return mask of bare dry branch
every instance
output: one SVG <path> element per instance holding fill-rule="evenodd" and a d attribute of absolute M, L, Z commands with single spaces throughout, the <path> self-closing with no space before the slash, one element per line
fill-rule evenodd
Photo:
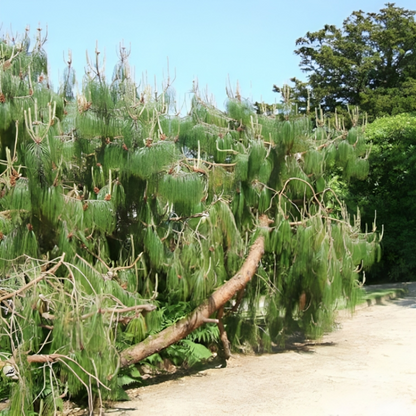
<path fill-rule="evenodd" d="M 62 264 L 65 256 L 64 252 L 61 257 L 59 259 L 58 263 L 50 269 L 46 271 L 41 273 L 40 276 L 39 276 L 28 283 L 24 286 L 17 290 L 7 295 L 0 297 L 0 302 L 7 299 L 11 298 L 19 294 L 35 284 L 39 282 L 44 279 L 47 275 L 54 275 L 54 274 L 59 268 Z"/>

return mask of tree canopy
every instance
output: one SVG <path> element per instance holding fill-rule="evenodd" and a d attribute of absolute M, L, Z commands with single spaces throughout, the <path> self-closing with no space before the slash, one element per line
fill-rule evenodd
<path fill-rule="evenodd" d="M 369 114 L 370 118 L 385 115 L 392 115 L 416 110 L 415 92 L 416 88 L 416 24 L 414 18 L 415 12 L 398 7 L 393 3 L 387 3 L 385 8 L 376 13 L 366 13 L 360 10 L 352 13 L 343 23 L 342 29 L 328 23 L 320 30 L 308 33 L 296 41 L 298 48 L 294 51 L 301 58 L 300 67 L 307 75 L 307 82 L 302 82 L 294 78 L 295 96 L 300 107 L 306 108 L 308 97 L 307 89 L 310 89 L 310 105 L 312 109 L 320 106 L 327 112 L 334 112 L 336 108 L 348 105 L 358 106 Z M 275 92 L 280 90 L 275 86 Z"/>
<path fill-rule="evenodd" d="M 255 114 L 252 105 L 237 92 L 230 95 L 225 113 L 201 99 L 196 83 L 190 114 L 184 117 L 174 114 L 169 82 L 159 94 L 148 86 L 137 86 L 131 76 L 126 49 L 120 48 L 120 61 L 110 82 L 105 79 L 98 48 L 94 60 L 89 60 L 81 91 L 75 96 L 72 87 L 74 79 L 70 58 L 61 91 L 53 92 L 48 83 L 47 62 L 40 29 L 34 49 L 29 50 L 27 38 L 0 40 L 0 135 L 2 156 L 0 190 L 0 270 L 2 275 L 0 337 L 2 365 L 12 367 L 16 380 L 12 385 L 10 415 L 21 415 L 40 406 L 52 413 L 62 405 L 62 398 L 68 391 L 72 398 L 87 395 L 91 409 L 93 398 L 120 397 L 118 385 L 131 381 L 137 371 L 131 364 L 146 359 L 151 365 L 167 357 L 176 363 L 210 357 L 209 344 L 243 346 L 269 351 L 296 330 L 315 337 L 331 326 L 335 306 L 341 298 L 354 305 L 360 270 L 369 268 L 378 256 L 378 236 L 372 232 L 360 232 L 360 217 L 352 218 L 329 184 L 333 167 L 341 166 L 347 177 L 365 178 L 368 171 L 367 149 L 362 129 L 358 125 L 350 130 L 320 122 L 316 128 L 306 116 L 284 120 Z"/>
<path fill-rule="evenodd" d="M 371 168 L 368 176 L 365 181 L 352 181 L 349 190 L 349 204 L 352 209 L 360 208 L 362 214 L 363 222 L 372 218 L 375 211 L 377 215 L 377 223 L 384 226 L 384 234 L 382 242 L 383 254 L 381 261 L 370 271 L 369 276 L 372 280 L 400 280 L 405 281 L 414 279 L 416 268 L 416 262 L 414 254 L 416 249 L 416 216 L 413 208 L 416 194 L 415 190 L 416 164 L 416 119 L 413 115 L 403 114 L 392 117 L 381 118 L 367 126 L 365 134 L 372 145 L 369 160 Z"/>

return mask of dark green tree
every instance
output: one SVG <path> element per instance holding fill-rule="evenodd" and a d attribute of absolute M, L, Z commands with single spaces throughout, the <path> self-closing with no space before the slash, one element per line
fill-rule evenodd
<path fill-rule="evenodd" d="M 376 211 L 378 224 L 384 226 L 384 236 L 382 242 L 383 255 L 381 260 L 367 275 L 369 281 L 398 280 L 402 281 L 415 280 L 416 270 L 416 213 L 414 208 L 416 199 L 415 179 L 416 175 L 416 117 L 408 114 L 378 119 L 366 128 L 366 136 L 372 142 L 371 152 L 369 157 L 370 169 L 369 175 L 365 181 L 358 181 L 352 180 L 349 189 L 349 204 L 352 209 L 360 208 L 362 216 L 364 222 L 370 220 Z"/>
<path fill-rule="evenodd" d="M 307 96 L 306 89 L 310 88 L 310 105 L 312 109 L 321 106 L 325 112 L 334 112 L 336 108 L 348 105 L 358 106 L 372 118 L 384 115 L 392 115 L 416 110 L 415 86 L 416 80 L 416 24 L 414 18 L 415 12 L 398 7 L 391 3 L 377 13 L 366 13 L 362 11 L 356 11 L 343 22 L 342 29 L 330 24 L 315 32 L 308 32 L 296 41 L 298 48 L 294 51 L 301 58 L 300 67 L 308 75 L 306 84 L 293 78 L 295 98 L 301 108 L 306 108 Z"/>
<path fill-rule="evenodd" d="M 226 113 L 201 100 L 196 84 L 190 115 L 181 118 L 171 111 L 169 84 L 159 95 L 148 86 L 138 87 L 132 79 L 126 49 L 120 49 L 120 59 L 110 83 L 106 80 L 98 49 L 88 64 L 81 91 L 73 100 L 71 58 L 59 94 L 52 91 L 47 83 L 46 62 L 40 33 L 34 50 L 27 51 L 24 40 L 0 40 L 0 137 L 2 154 L 0 184 L 0 258 L 2 318 L 0 322 L 1 365 L 13 368 L 17 379 L 12 389 L 10 416 L 28 414 L 40 405 L 44 414 L 57 412 L 67 391 L 74 397 L 88 396 L 91 409 L 93 396 L 100 400 L 117 395 L 118 386 L 138 371 L 130 366 L 147 358 L 153 362 L 165 358 L 190 364 L 211 354 L 205 345 L 217 341 L 227 351 L 242 344 L 266 351 L 296 330 L 313 337 L 330 328 L 336 303 L 345 297 L 353 306 L 361 267 L 368 268 L 378 256 L 377 234 L 360 232 L 360 218 L 353 220 L 328 184 L 327 167 L 341 166 L 349 177 L 364 178 L 368 170 L 365 141 L 359 125 L 349 131 L 320 124 L 315 128 L 307 117 L 283 119 L 256 115 L 251 104 L 237 94 L 229 98 Z"/>

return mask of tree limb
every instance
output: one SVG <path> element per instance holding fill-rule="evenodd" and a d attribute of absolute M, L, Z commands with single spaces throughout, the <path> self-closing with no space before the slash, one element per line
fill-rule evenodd
<path fill-rule="evenodd" d="M 224 356 L 227 361 L 231 356 L 230 343 L 227 336 L 223 322 L 222 318 L 224 313 L 224 308 L 223 306 L 217 311 L 218 326 L 220 334 L 220 338 L 222 342 L 224 351 Z M 239 293 L 244 293 L 242 289 Z"/>
<path fill-rule="evenodd" d="M 257 270 L 260 261 L 264 253 L 264 236 L 260 235 L 256 240 L 250 249 L 249 255 L 240 269 L 235 276 L 221 286 L 204 302 L 186 317 L 157 334 L 148 336 L 145 340 L 138 344 L 121 351 L 121 366 L 125 367 L 138 362 L 149 356 L 162 350 L 184 338 L 190 333 L 205 323 L 214 312 L 218 310 L 230 300 L 236 293 L 244 288 L 251 279 Z M 267 216 L 261 216 L 260 221 L 260 227 L 268 227 L 269 223 Z"/>

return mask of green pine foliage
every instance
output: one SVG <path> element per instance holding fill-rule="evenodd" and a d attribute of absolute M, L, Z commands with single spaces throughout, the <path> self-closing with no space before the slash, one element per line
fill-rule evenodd
<path fill-rule="evenodd" d="M 131 78 L 127 57 L 122 53 L 111 83 L 106 81 L 99 69 L 92 65 L 76 98 L 70 65 L 59 93 L 53 93 L 47 82 L 46 56 L 40 46 L 31 54 L 23 47 L 15 49 L 7 38 L 0 41 L 0 138 L 1 142 L 0 221 L 0 271 L 2 278 L 0 297 L 21 289 L 24 295 L 2 300 L 3 316 L 0 325 L 2 352 L 8 357 L 14 357 L 19 379 L 13 387 L 10 415 L 19 415 L 22 408 L 30 412 L 39 400 L 49 409 L 60 406 L 58 398 L 67 389 L 72 397 L 93 396 L 101 399 L 118 397 L 119 386 L 132 378 L 117 382 L 119 352 L 181 319 L 238 271 L 258 234 L 266 237 L 266 252 L 239 308 L 226 307 L 225 321 L 233 348 L 244 345 L 269 350 L 296 330 L 315 337 L 330 327 L 336 302 L 343 297 L 353 302 L 360 269 L 368 269 L 377 258 L 378 240 L 373 233 L 361 233 L 359 218 L 352 222 L 344 206 L 328 189 L 333 169 L 342 169 L 346 178 L 364 178 L 368 171 L 363 133 L 359 126 L 349 133 L 332 128 L 314 130 L 308 117 L 294 116 L 283 121 L 271 115 L 256 115 L 251 104 L 238 97 L 229 99 L 225 113 L 202 101 L 196 87 L 189 116 L 171 115 L 168 91 L 157 96 L 148 86 L 139 88 Z M 219 332 L 210 325 L 162 353 L 176 363 L 191 365 L 210 356 L 207 345 L 218 342 Z M 26 354 L 60 354 L 54 364 L 27 364 Z M 270 229 L 258 230 L 258 216 L 264 214 L 270 219 Z M 155 306 L 153 312 L 134 308 L 142 304 Z M 331 211 L 334 200 L 339 206 Z"/>

